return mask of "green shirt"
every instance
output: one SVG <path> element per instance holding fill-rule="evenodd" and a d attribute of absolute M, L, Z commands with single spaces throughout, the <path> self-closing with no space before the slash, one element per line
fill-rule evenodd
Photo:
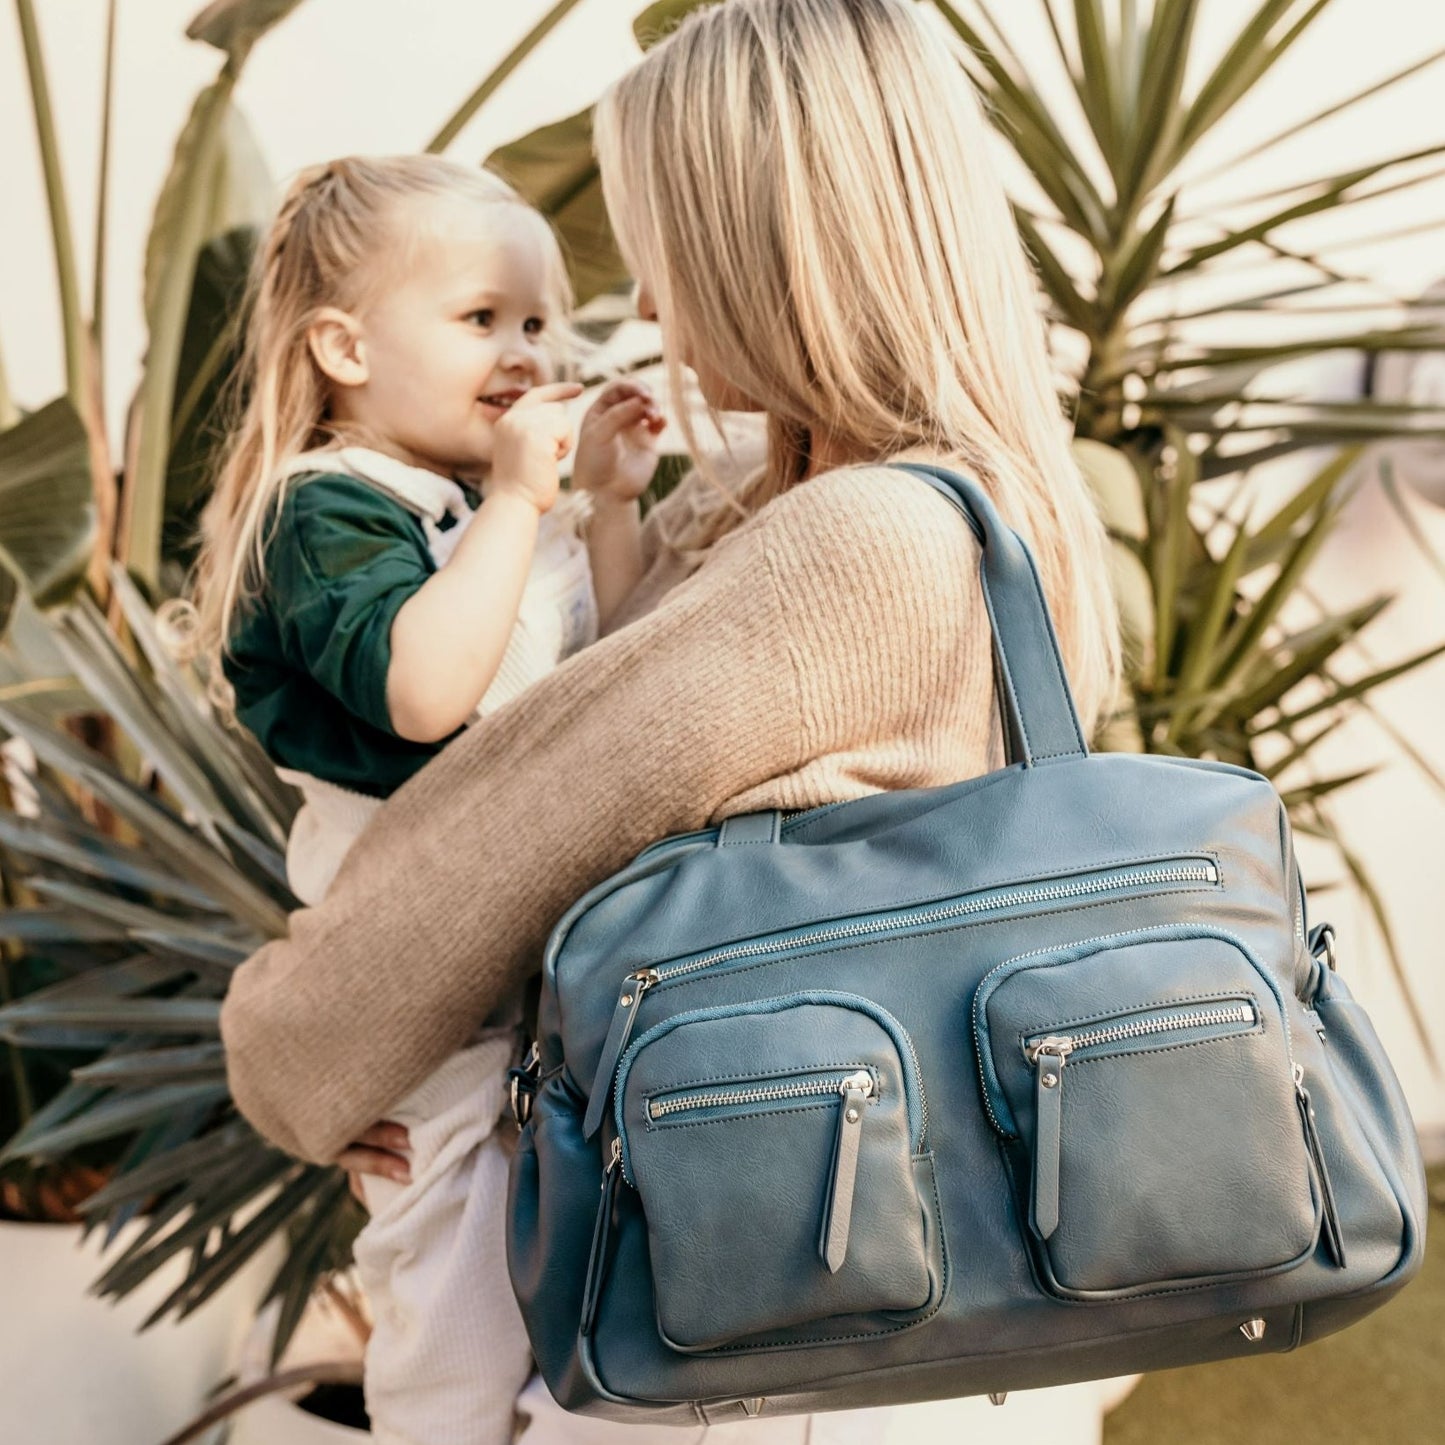
<path fill-rule="evenodd" d="M 437 571 L 420 519 L 394 498 L 342 472 L 298 478 L 289 490 L 265 550 L 265 583 L 261 596 L 234 625 L 223 671 L 235 690 L 237 718 L 255 735 L 273 762 L 375 797 L 388 797 L 452 739 L 425 744 L 404 739 L 393 730 L 386 701 L 391 626 L 402 605 Z"/>

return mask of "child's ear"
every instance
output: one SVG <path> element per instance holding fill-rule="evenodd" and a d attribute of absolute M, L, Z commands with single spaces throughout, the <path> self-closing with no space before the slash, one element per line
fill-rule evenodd
<path fill-rule="evenodd" d="M 353 315 L 337 308 L 327 307 L 320 310 L 307 329 L 306 341 L 315 363 L 331 381 L 341 386 L 354 387 L 364 385 L 370 377 L 360 325 Z"/>

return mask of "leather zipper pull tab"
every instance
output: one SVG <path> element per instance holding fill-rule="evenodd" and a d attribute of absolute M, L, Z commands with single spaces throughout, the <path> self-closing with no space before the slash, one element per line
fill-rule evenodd
<path fill-rule="evenodd" d="M 820 1243 L 821 1256 L 830 1273 L 837 1273 L 846 1260 L 862 1126 L 868 1099 L 873 1089 L 872 1077 L 867 1071 L 860 1071 L 840 1081 L 841 1097 L 829 1185 L 826 1197 Z"/>
<path fill-rule="evenodd" d="M 1337 1205 L 1310 1096 L 1304 1085 L 1303 1067 L 1295 1063 L 1293 1071 L 1296 1100 L 1301 1118 L 1307 1148 L 1321 1192 L 1322 1210 L 1322 1234 L 1327 1247 L 1337 1266 L 1345 1268 L 1345 1253 Z"/>
<path fill-rule="evenodd" d="M 1047 1240 L 1057 1229 L 1060 1216 L 1060 1166 L 1062 1131 L 1062 1095 L 1065 1063 L 1074 1046 L 1071 1039 L 1051 1035 L 1030 1046 L 1026 1052 L 1036 1071 L 1036 1128 L 1032 1201 L 1032 1226 L 1040 1239 Z"/>
<path fill-rule="evenodd" d="M 624 979 L 601 1052 L 593 1081 L 583 1125 L 584 1140 L 591 1140 L 600 1129 L 610 1095 L 617 1066 L 632 1031 L 643 994 L 657 981 L 656 970 L 648 969 L 630 974 Z"/>
<path fill-rule="evenodd" d="M 590 1335 L 594 1326 L 607 1266 L 607 1255 L 618 1182 L 621 1177 L 621 1139 L 614 1138 L 601 1183 L 601 1193 L 591 1246 L 584 1292 L 580 1329 L 581 1335 Z"/>

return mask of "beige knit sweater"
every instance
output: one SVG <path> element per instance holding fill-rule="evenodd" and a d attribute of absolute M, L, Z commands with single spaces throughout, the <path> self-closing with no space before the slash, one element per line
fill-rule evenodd
<path fill-rule="evenodd" d="M 941 785 L 1003 765 L 1002 740 L 992 688 L 990 636 L 977 578 L 978 546 L 963 519 L 923 481 L 876 465 L 827 472 L 791 489 L 711 547 L 698 566 L 659 544 L 659 521 L 690 505 L 688 482 L 651 517 L 644 534 L 646 573 L 611 633 L 461 736 L 389 800 L 351 851 L 323 903 L 293 915 L 289 937 L 265 946 L 237 971 L 221 1014 L 231 1088 L 239 1107 L 264 1135 L 293 1154 L 325 1163 L 433 1070 L 538 964 L 550 928 L 575 898 L 658 838 L 757 808 L 799 809 L 889 789 Z"/>

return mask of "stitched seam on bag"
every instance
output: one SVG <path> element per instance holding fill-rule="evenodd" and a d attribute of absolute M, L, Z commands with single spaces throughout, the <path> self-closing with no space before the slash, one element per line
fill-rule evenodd
<path fill-rule="evenodd" d="M 912 936 L 896 931 L 872 939 L 856 941 L 821 950 L 834 954 L 842 954 L 855 949 L 896 941 Z M 808 954 L 796 953 L 728 967 L 725 971 L 730 974 L 741 974 L 758 968 L 796 961 Z M 957 932 L 999 921 L 999 918 L 976 918 L 949 923 L 928 931 L 929 935 Z M 1057 909 L 1040 910 L 1041 914 L 1079 913 L 1121 901 L 1117 899 L 1099 899 L 1088 904 L 1069 904 Z M 712 968 L 707 968 L 667 981 L 667 987 L 676 987 L 703 981 L 713 975 Z M 1196 885 L 1176 888 L 1166 886 L 1159 889 L 1157 896 L 1176 895 L 1192 892 L 1215 892 L 1214 885 Z M 1127 934 L 1114 934 L 1105 937 L 1123 937 Z M 1052 952 L 1056 946 L 1052 946 L 1043 952 Z"/>
<path fill-rule="evenodd" d="M 648 1092 L 644 1097 L 655 1098 L 665 1094 L 721 1083 L 756 1082 L 760 1083 L 775 1079 L 789 1078 L 799 1074 L 821 1073 L 836 1069 L 867 1069 L 876 1078 L 879 1071 L 876 1066 L 865 1061 L 839 1061 L 803 1065 L 769 1074 L 750 1073 L 709 1076 L 674 1084 L 668 1084 L 664 1089 Z"/>
<path fill-rule="evenodd" d="M 1094 1013 L 1062 1021 L 1024 1026 L 1016 1035 L 1021 1046 L 1026 1038 L 1036 1033 L 1051 1033 L 1060 1029 L 1073 1028 L 1083 1024 L 1102 1023 L 1115 1018 L 1123 1018 L 1134 1013 L 1149 1012 L 1219 999 L 1236 1001 L 1243 997 L 1247 998 L 1259 1009 L 1258 998 L 1250 989 L 1238 989 L 1167 997 L 1159 1001 L 1129 1005 L 1106 1013 Z"/>
<path fill-rule="evenodd" d="M 1069 1288 L 1058 1282 L 1055 1287 L 1055 1297 L 1066 1299 L 1073 1303 L 1088 1304 L 1119 1302 L 1193 1292 L 1251 1280 L 1271 1277 L 1292 1270 L 1314 1253 L 1318 1243 L 1316 1231 L 1309 1244 L 1293 1257 L 1277 1264 L 1244 1271 L 1225 1272 L 1210 1277 L 1197 1284 L 1176 1286 L 1161 1289 L 1128 1287 L 1123 1291 L 1074 1291 L 1071 1296 L 1063 1292 Z"/>
<path fill-rule="evenodd" d="M 800 1339 L 775 1340 L 757 1344 L 740 1344 L 719 1346 L 701 1353 L 709 1356 L 732 1352 L 761 1352 L 793 1346 L 837 1343 L 878 1338 L 912 1329 L 930 1320 L 943 1306 L 952 1279 L 946 1237 L 942 1223 L 941 1201 L 938 1190 L 936 1171 L 932 1166 L 933 1154 L 932 1150 L 910 1156 L 911 1161 L 927 1157 L 930 1162 L 929 1173 L 934 1206 L 934 1219 L 938 1231 L 941 1274 L 937 1299 L 931 1309 L 916 1318 L 880 1329 L 833 1336 L 812 1336 Z"/>
<path fill-rule="evenodd" d="M 1064 881 L 1075 877 L 1152 863 L 1163 864 L 1179 857 L 1195 857 L 1206 859 L 1214 865 L 1217 877 L 1213 883 L 1148 883 L 1144 893 L 1126 895 L 1133 899 L 1189 892 L 1225 892 L 1225 875 L 1218 852 L 1208 848 L 1200 848 L 1190 852 L 1161 854 L 1155 851 L 1115 857 L 1107 861 L 1083 865 L 1070 871 L 1014 876 L 979 884 L 963 893 L 939 894 L 933 891 L 912 895 L 887 906 L 890 913 L 930 904 L 945 905 L 950 901 L 989 891 Z M 690 954 L 674 955 L 653 962 L 652 966 L 665 967 L 715 950 L 710 947 Z M 1116 897 L 1069 905 L 1064 899 L 1064 908 L 1043 907 L 1038 909 L 1039 914 L 1059 912 L 1070 906 L 1082 908 L 1120 900 Z M 767 935 L 746 935 L 738 938 L 720 941 L 714 948 L 727 949 Z M 836 920 L 829 918 L 790 926 L 786 931 L 824 926 Z M 994 919 L 960 919 L 960 925 Z M 1027 914 L 1004 915 L 1015 917 Z"/>

